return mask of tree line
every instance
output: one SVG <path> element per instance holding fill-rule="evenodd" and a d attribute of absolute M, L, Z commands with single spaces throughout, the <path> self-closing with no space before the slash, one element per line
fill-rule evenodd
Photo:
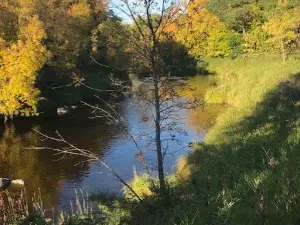
<path fill-rule="evenodd" d="M 79 73 L 84 69 L 93 67 L 97 64 L 108 73 L 115 71 L 128 74 L 149 75 L 149 65 L 143 61 L 139 51 L 131 40 L 133 35 L 140 35 L 139 29 L 146 29 L 143 18 L 138 18 L 135 23 L 126 23 L 109 9 L 109 2 L 96 0 L 2 0 L 0 4 L 0 114 L 13 117 L 18 115 L 31 116 L 38 114 L 37 105 L 42 92 L 45 87 L 37 84 L 53 77 L 57 73 L 59 77 L 70 77 L 75 73 Z M 204 57 L 236 57 L 242 54 L 262 53 L 279 50 L 284 62 L 287 58 L 288 54 L 298 52 L 300 43 L 300 2 L 296 0 L 228 0 L 224 1 L 214 0 L 193 0 L 188 3 L 180 2 L 187 10 L 182 13 L 180 4 L 168 13 L 178 13 L 178 19 L 164 28 L 160 35 L 164 36 L 158 42 L 158 61 L 166 74 L 191 74 L 203 69 L 203 64 L 199 63 Z M 154 13 L 151 18 L 154 24 L 159 22 L 159 16 Z M 142 38 L 134 38 L 143 42 Z M 165 20 L 169 17 L 164 15 Z"/>
<path fill-rule="evenodd" d="M 241 54 L 248 53 L 260 53 L 273 51 L 277 49 L 281 51 L 284 62 L 288 53 L 292 53 L 299 50 L 300 36 L 300 2 L 297 0 L 228 0 L 221 1 L 217 0 L 196 0 L 189 3 L 187 14 L 172 29 L 177 40 L 185 45 L 189 50 L 191 54 L 197 57 L 209 56 L 210 57 L 224 57 L 228 56 L 235 57 Z"/>

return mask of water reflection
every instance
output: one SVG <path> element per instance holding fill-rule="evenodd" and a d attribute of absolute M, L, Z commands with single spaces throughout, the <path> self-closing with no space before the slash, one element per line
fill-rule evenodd
<path fill-rule="evenodd" d="M 225 109 L 226 109 L 226 106 L 222 104 L 207 104 L 203 107 L 200 107 L 191 112 L 190 113 L 188 117 L 188 125 L 197 131 L 198 134 L 204 133 L 210 128 L 212 127 L 214 123 L 217 116 Z"/>
<path fill-rule="evenodd" d="M 35 129 L 45 134 L 54 135 L 57 130 L 63 135 L 65 139 L 74 144 L 78 147 L 87 149 L 93 152 L 104 160 L 126 180 L 131 179 L 133 165 L 139 172 L 143 168 L 141 164 L 136 158 L 136 150 L 133 142 L 126 134 L 126 128 L 135 135 L 142 132 L 148 132 L 152 130 L 150 122 L 140 123 L 146 112 L 136 104 L 128 96 L 119 106 L 119 112 L 128 122 L 127 126 L 122 128 L 105 125 L 104 121 L 99 120 L 92 120 L 88 118 L 91 112 L 89 109 L 83 108 L 77 110 L 70 115 L 58 118 L 40 118 L 14 121 L 14 124 L 4 125 L 0 127 L 0 177 L 20 178 L 25 180 L 28 196 L 32 196 L 39 187 L 46 207 L 59 206 L 69 206 L 69 201 L 74 198 L 74 188 L 81 188 L 89 192 L 104 192 L 108 191 L 120 194 L 121 184 L 108 174 L 106 169 L 96 163 L 82 162 L 82 158 L 78 157 L 68 157 L 61 159 L 51 151 L 47 150 L 31 150 L 26 148 L 33 146 L 46 146 L 54 148 L 58 147 L 58 143 L 44 139 L 31 129 Z M 192 141 L 199 141 L 204 137 L 205 131 L 208 126 L 203 121 L 211 121 L 217 115 L 212 113 L 217 110 L 213 108 L 209 112 L 210 116 L 203 120 L 199 120 L 199 118 L 204 118 L 205 113 L 200 114 L 197 118 L 197 112 L 190 114 L 188 110 L 178 109 L 181 119 L 180 126 L 187 131 L 187 135 L 178 135 L 183 142 L 188 143 Z M 181 150 L 165 157 L 166 171 L 171 172 L 178 157 L 186 152 L 191 150 L 187 146 Z M 145 156 L 155 162 L 155 152 L 151 151 L 146 151 Z M 178 148 L 177 143 L 169 143 L 172 149 Z"/>

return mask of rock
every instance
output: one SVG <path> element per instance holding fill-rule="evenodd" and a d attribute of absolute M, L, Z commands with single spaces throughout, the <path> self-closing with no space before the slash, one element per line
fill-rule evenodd
<path fill-rule="evenodd" d="M 0 188 L 3 188 L 7 186 L 11 183 L 11 180 L 7 178 L 0 178 Z"/>
<path fill-rule="evenodd" d="M 79 107 L 74 105 L 70 107 L 73 109 L 77 109 Z"/>
<path fill-rule="evenodd" d="M 57 108 L 57 114 L 60 115 L 64 115 L 68 113 L 69 113 L 69 109 L 65 107 L 59 107 L 61 108 Z"/>
<path fill-rule="evenodd" d="M 11 180 L 7 178 L 0 178 L 0 188 L 4 188 L 10 185 L 10 184 L 23 185 L 24 185 L 24 181 L 20 179 L 12 180 Z"/>
<path fill-rule="evenodd" d="M 23 180 L 19 179 L 15 179 L 17 180 L 13 180 L 12 179 L 11 184 L 21 185 L 24 185 L 25 184 Z"/>

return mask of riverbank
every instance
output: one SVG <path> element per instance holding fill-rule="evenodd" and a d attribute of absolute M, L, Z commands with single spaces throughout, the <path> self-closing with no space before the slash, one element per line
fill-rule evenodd
<path fill-rule="evenodd" d="M 175 181 L 171 187 L 172 199 L 168 204 L 161 207 L 159 203 L 153 203 L 156 207 L 155 212 L 141 211 L 134 213 L 134 218 L 130 224 L 251 224 L 297 224 L 299 208 L 298 201 L 300 197 L 298 190 L 300 186 L 300 179 L 298 165 L 300 157 L 300 79 L 299 58 L 289 59 L 284 66 L 279 58 L 271 56 L 265 57 L 240 58 L 233 60 L 215 59 L 210 61 L 210 68 L 216 72 L 217 80 L 217 85 L 206 93 L 207 101 L 212 102 L 225 102 L 231 106 L 217 118 L 216 123 L 206 136 L 205 141 L 196 148 L 193 153 L 179 160 L 178 169 L 175 175 Z"/>
<path fill-rule="evenodd" d="M 199 143 L 191 154 L 181 158 L 178 162 L 176 172 L 168 177 L 170 198 L 163 202 L 156 197 L 145 175 L 137 176 L 132 184 L 137 193 L 144 195 L 144 203 L 137 204 L 120 199 L 105 201 L 98 198 L 92 199 L 99 203 L 99 207 L 106 217 L 95 218 L 87 213 L 76 215 L 68 224 L 83 224 L 87 222 L 91 224 L 111 224 L 156 225 L 175 224 L 184 225 L 219 224 L 296 224 L 299 220 L 299 199 L 300 177 L 299 173 L 300 147 L 300 59 L 294 58 L 289 60 L 283 65 L 280 58 L 271 56 L 265 57 L 258 56 L 249 58 L 238 58 L 234 60 L 224 59 L 210 59 L 210 70 L 215 72 L 214 82 L 206 93 L 199 93 L 194 95 L 205 95 L 208 102 L 218 102 L 221 98 L 228 106 L 218 117 L 216 122 L 207 134 L 203 143 Z M 191 81 L 194 87 L 202 85 L 201 79 L 194 77 Z"/>

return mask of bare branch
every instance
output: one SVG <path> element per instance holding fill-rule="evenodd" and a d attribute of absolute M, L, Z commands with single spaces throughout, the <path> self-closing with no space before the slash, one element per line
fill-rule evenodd
<path fill-rule="evenodd" d="M 63 137 L 57 130 L 56 133 L 58 137 L 59 138 L 55 138 L 44 134 L 36 130 L 33 130 L 37 133 L 43 137 L 47 139 L 55 141 L 61 143 L 65 145 L 65 147 L 61 148 L 38 147 L 32 147 L 29 149 L 42 150 L 51 150 L 57 152 L 57 154 L 62 155 L 69 155 L 80 156 L 85 157 L 87 161 L 94 162 L 92 161 L 98 162 L 103 166 L 116 178 L 132 192 L 137 198 L 140 202 L 143 202 L 141 198 L 139 196 L 125 180 L 115 171 L 106 163 L 92 152 L 88 150 L 79 148 L 69 142 L 65 139 Z"/>

